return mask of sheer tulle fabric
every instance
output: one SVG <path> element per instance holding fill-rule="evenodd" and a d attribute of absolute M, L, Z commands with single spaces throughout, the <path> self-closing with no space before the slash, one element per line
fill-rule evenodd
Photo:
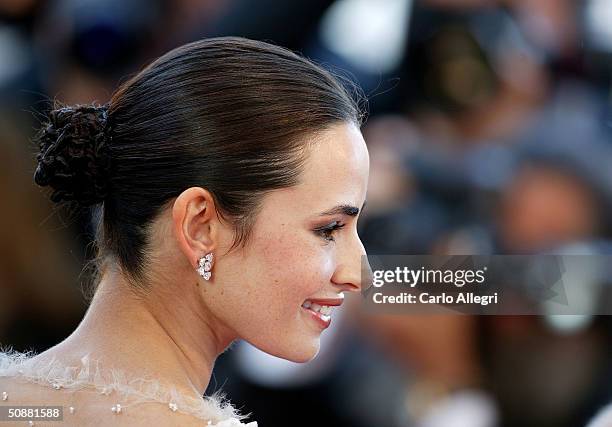
<path fill-rule="evenodd" d="M 169 405 L 172 411 L 185 413 L 207 421 L 213 421 L 202 425 L 221 427 L 257 427 L 257 422 L 250 422 L 246 424 L 242 422 L 247 416 L 241 415 L 222 394 L 216 393 L 211 396 L 202 397 L 186 395 L 171 387 L 166 387 L 154 378 L 133 378 L 121 370 L 100 368 L 100 363 L 89 355 L 82 357 L 80 366 L 67 366 L 55 359 L 45 363 L 31 361 L 32 353 L 0 352 L 0 377 L 13 377 L 53 389 L 77 390 L 89 388 L 106 395 L 117 392 L 117 400 L 121 402 L 121 407 L 126 409 L 145 402 L 157 402 Z"/>

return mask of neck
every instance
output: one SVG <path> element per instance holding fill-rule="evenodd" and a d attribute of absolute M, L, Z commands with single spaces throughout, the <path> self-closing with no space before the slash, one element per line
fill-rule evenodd
<path fill-rule="evenodd" d="M 89 352 L 101 361 L 131 373 L 153 373 L 161 381 L 183 390 L 195 391 L 202 396 L 208 385 L 216 357 L 226 349 L 235 337 L 212 316 L 203 303 L 196 284 L 192 290 L 181 289 L 177 284 L 167 283 L 154 287 L 145 297 L 139 296 L 130 289 L 128 284 L 118 273 L 108 272 L 102 279 L 85 317 L 73 334 L 60 345 L 79 353 Z"/>

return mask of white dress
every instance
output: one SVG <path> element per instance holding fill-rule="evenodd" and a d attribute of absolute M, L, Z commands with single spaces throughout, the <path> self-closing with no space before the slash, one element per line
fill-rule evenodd
<path fill-rule="evenodd" d="M 587 427 L 612 427 L 612 404 L 611 404 L 601 409 L 595 417 L 595 418 L 590 421 Z"/>
<path fill-rule="evenodd" d="M 256 422 L 242 423 L 244 417 L 220 394 L 203 397 L 187 395 L 172 387 L 166 387 L 154 378 L 134 378 L 119 370 L 102 370 L 96 360 L 92 359 L 89 355 L 82 357 L 80 366 L 67 366 L 54 359 L 44 363 L 31 361 L 32 354 L 13 352 L 0 352 L 0 405 L 23 405 L 8 386 L 2 386 L 2 378 L 8 378 L 38 389 L 47 396 L 51 393 L 57 393 L 58 402 L 63 406 L 63 421 L 70 424 L 70 417 L 75 416 L 74 424 L 78 425 L 75 414 L 98 409 L 94 414 L 109 416 L 108 425 L 112 425 L 112 417 L 134 416 L 148 404 L 163 405 L 167 408 L 168 414 L 185 415 L 201 419 L 203 426 L 218 427 L 258 427 Z M 69 392 L 88 392 L 86 399 L 77 399 L 75 394 Z M 95 424 L 107 425 L 97 415 Z M 27 395 L 34 395 L 30 390 Z M 28 425 L 36 425 L 32 421 Z"/>

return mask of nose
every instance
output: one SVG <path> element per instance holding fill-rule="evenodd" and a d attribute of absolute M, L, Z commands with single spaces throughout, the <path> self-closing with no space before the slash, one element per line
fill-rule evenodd
<path fill-rule="evenodd" d="M 363 277 L 362 268 L 366 275 L 369 268 L 365 249 L 356 231 L 354 234 L 355 238 L 351 239 L 351 242 L 338 247 L 337 260 L 337 266 L 331 281 L 342 291 L 355 292 L 360 292 L 362 288 Z"/>

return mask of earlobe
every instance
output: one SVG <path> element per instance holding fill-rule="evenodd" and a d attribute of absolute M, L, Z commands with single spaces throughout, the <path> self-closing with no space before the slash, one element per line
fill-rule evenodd
<path fill-rule="evenodd" d="M 179 247 L 194 269 L 198 267 L 198 263 L 203 254 L 212 252 L 213 248 L 212 228 L 210 222 L 214 215 L 211 215 L 214 210 L 214 203 L 210 194 L 202 188 L 198 187 L 191 187 L 180 194 L 173 203 L 172 214 L 173 231 Z"/>

